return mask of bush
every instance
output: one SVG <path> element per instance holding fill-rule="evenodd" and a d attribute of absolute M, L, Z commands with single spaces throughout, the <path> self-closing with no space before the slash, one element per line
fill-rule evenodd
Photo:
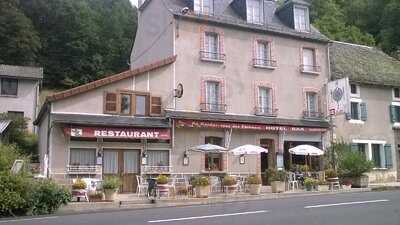
<path fill-rule="evenodd" d="M 83 180 L 79 179 L 78 178 L 72 186 L 72 189 L 77 190 L 82 189 L 86 189 L 87 185 L 86 184 Z"/>
<path fill-rule="evenodd" d="M 249 177 L 248 176 L 247 183 L 248 184 L 252 185 L 253 184 L 257 185 L 261 184 L 261 180 L 259 176 L 253 175 Z"/>
<path fill-rule="evenodd" d="M 226 176 L 222 179 L 224 180 L 222 181 L 224 186 L 231 186 L 236 185 L 237 182 L 235 177 L 230 176 Z"/>
<path fill-rule="evenodd" d="M 336 171 L 332 169 L 329 169 L 325 170 L 325 177 L 328 178 L 336 178 L 338 176 Z"/>
<path fill-rule="evenodd" d="M 267 169 L 266 174 L 267 178 L 269 182 L 278 181 L 284 182 L 286 177 L 286 175 L 285 171 L 281 170 L 273 169 L 269 168 L 271 169 Z"/>
<path fill-rule="evenodd" d="M 338 167 L 338 169 L 340 177 L 345 178 L 349 178 L 360 177 L 365 173 L 371 171 L 374 165 L 372 161 L 367 160 L 363 154 L 357 152 L 349 151 L 345 153 L 339 158 Z"/>
<path fill-rule="evenodd" d="M 157 184 L 161 185 L 168 184 L 168 177 L 164 175 L 159 175 L 157 178 Z"/>
<path fill-rule="evenodd" d="M 195 176 L 191 178 L 191 183 L 194 187 L 199 186 L 207 186 L 209 185 L 209 181 L 208 177 L 202 176 Z"/>
<path fill-rule="evenodd" d="M 25 165 L 28 165 L 29 163 L 29 158 L 23 156 L 15 145 L 8 145 L 0 144 L 0 172 L 5 171 L 10 171 L 11 168 L 13 164 L 16 159 L 22 159 L 25 161 Z"/>
<path fill-rule="evenodd" d="M 71 199 L 71 195 L 69 191 L 59 186 L 50 180 L 36 181 L 30 179 L 22 175 L 13 175 L 8 172 L 2 172 L 0 175 L 0 215 L 4 216 L 29 215 L 34 215 L 54 213 L 62 204 L 67 204 Z"/>
<path fill-rule="evenodd" d="M 304 184 L 307 188 L 308 187 L 314 186 L 319 184 L 319 181 L 312 178 L 307 177 L 306 179 L 305 177 Z"/>
<path fill-rule="evenodd" d="M 121 184 L 121 183 L 120 179 L 118 177 L 114 176 L 109 176 L 111 177 L 106 177 L 103 182 L 102 186 L 104 190 L 113 190 L 117 191 Z"/>

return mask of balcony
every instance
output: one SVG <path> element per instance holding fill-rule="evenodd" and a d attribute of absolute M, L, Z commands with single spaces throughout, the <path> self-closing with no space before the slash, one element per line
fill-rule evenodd
<path fill-rule="evenodd" d="M 205 103 L 201 103 L 200 106 L 200 110 L 203 112 L 220 113 L 225 113 L 227 110 L 227 105 L 225 104 Z"/>
<path fill-rule="evenodd" d="M 255 107 L 255 115 L 260 116 L 273 117 L 277 117 L 278 111 L 278 109 L 276 109 L 268 107 Z"/>
<path fill-rule="evenodd" d="M 305 119 L 320 120 L 324 119 L 324 114 L 320 112 L 307 111 L 303 111 L 303 118 Z"/>
<path fill-rule="evenodd" d="M 67 169 L 67 174 L 101 174 L 101 166 L 93 165 L 68 165 L 66 169 Z"/>
<path fill-rule="evenodd" d="M 225 61 L 226 57 L 226 55 L 218 52 L 200 51 L 200 59 L 204 61 L 207 61 L 219 63 L 223 63 Z"/>
<path fill-rule="evenodd" d="M 300 64 L 300 70 L 302 73 L 315 74 L 317 75 L 318 74 L 321 72 L 321 67 L 317 65 L 306 65 L 302 64 L 301 66 Z"/>
<path fill-rule="evenodd" d="M 172 172 L 172 167 L 170 166 L 142 166 L 141 171 L 144 174 L 167 174 Z"/>
<path fill-rule="evenodd" d="M 258 68 L 273 69 L 277 68 L 277 61 L 273 60 L 262 59 L 258 58 L 254 58 L 253 61 L 253 66 Z"/>

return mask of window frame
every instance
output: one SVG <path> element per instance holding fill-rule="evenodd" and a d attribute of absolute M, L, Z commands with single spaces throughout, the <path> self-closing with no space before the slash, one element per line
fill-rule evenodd
<path fill-rule="evenodd" d="M 393 101 L 400 101 L 400 87 L 394 87 L 393 89 L 392 87 Z M 397 98 L 396 95 L 396 91 L 397 89 L 399 95 Z"/>
<path fill-rule="evenodd" d="M 0 96 L 11 97 L 18 97 L 19 85 L 19 80 L 15 78 L 2 77 L 4 78 L 0 78 Z M 16 87 L 15 94 L 13 94 L 3 93 L 4 89 L 3 86 L 3 82 L 8 80 L 9 81 L 15 81 L 16 85 Z"/>
<path fill-rule="evenodd" d="M 194 12 L 197 13 L 207 15 L 214 15 L 214 0 L 199 0 L 194 0 L 193 9 Z M 210 11 L 208 12 L 205 11 L 205 6 L 204 2 L 207 1 L 209 2 L 209 7 Z M 198 10 L 196 5 L 197 4 L 200 5 L 198 7 L 199 7 Z M 196 3 L 196 1 L 198 2 Z"/>
<path fill-rule="evenodd" d="M 260 25 L 264 24 L 263 1 L 261 0 L 246 0 L 246 22 L 249 23 L 254 24 L 258 24 Z M 258 21 L 255 21 L 258 19 L 255 17 L 255 13 L 256 11 L 254 5 L 251 5 L 251 17 L 249 13 L 250 11 L 250 4 L 248 4 L 252 1 L 253 2 L 257 1 L 259 4 L 258 12 L 259 14 Z"/>
<path fill-rule="evenodd" d="M 253 54 L 253 66 L 257 68 L 260 68 L 273 69 L 277 68 L 277 64 L 273 56 L 273 45 L 272 40 L 260 39 L 255 39 L 254 41 Z M 262 45 L 264 45 L 266 50 L 265 52 L 266 54 L 262 58 L 260 52 L 261 54 L 260 47 Z"/>
<path fill-rule="evenodd" d="M 313 47 L 306 46 L 302 46 L 301 49 L 301 61 L 300 70 L 302 73 L 315 75 L 319 75 L 321 72 L 321 68 L 318 63 L 317 56 L 317 48 Z M 312 65 L 305 64 L 305 52 L 308 52 L 306 51 L 311 51 L 312 55 Z"/>
<path fill-rule="evenodd" d="M 373 145 L 379 145 L 379 152 L 380 162 L 379 167 L 376 167 L 374 163 L 374 169 L 375 170 L 384 170 L 391 169 L 387 167 L 387 160 L 385 150 L 386 152 L 385 147 L 388 143 L 386 141 L 376 140 L 365 140 L 353 139 L 352 142 L 354 144 L 363 144 L 365 145 L 366 159 L 374 162 L 373 154 Z M 393 163 L 393 157 L 391 157 L 392 165 Z M 391 148 L 391 151 L 393 151 L 393 148 Z"/>
<path fill-rule="evenodd" d="M 103 110 L 104 114 L 118 115 L 125 116 L 151 116 L 151 94 L 147 92 L 142 92 L 126 90 L 118 90 L 114 92 L 112 92 L 108 91 L 104 92 L 103 106 Z M 111 103 L 116 103 L 116 111 L 107 111 L 106 106 L 107 102 L 106 99 L 107 93 L 114 94 L 116 94 L 116 101 Z M 136 113 L 137 105 L 136 100 L 136 96 L 145 96 L 145 114 L 138 114 Z M 129 95 L 131 99 L 130 106 L 130 113 L 122 113 L 121 105 L 122 103 L 122 96 L 125 95 Z"/>
<path fill-rule="evenodd" d="M 352 83 L 350 83 L 350 96 L 353 98 L 360 98 L 361 96 L 360 85 Z M 356 88 L 356 93 L 352 93 L 352 89 L 351 87 L 353 84 Z"/>
<path fill-rule="evenodd" d="M 71 147 L 69 148 L 68 157 L 68 165 L 71 166 L 75 166 L 73 165 L 80 166 L 96 166 L 97 164 L 97 149 L 94 147 Z M 71 151 L 76 151 L 74 150 L 89 151 L 94 151 L 94 160 L 93 164 L 87 165 L 81 165 L 71 164 Z"/>
<path fill-rule="evenodd" d="M 217 113 L 224 113 L 227 111 L 227 107 L 225 103 L 225 83 L 223 78 L 211 77 L 203 77 L 205 78 L 201 78 L 200 95 L 201 93 L 200 106 L 200 111 L 204 112 Z M 214 110 L 208 105 L 213 103 L 212 102 L 210 103 L 208 96 L 208 83 L 218 83 L 218 91 L 217 102 L 215 103 L 217 110 Z"/>
<path fill-rule="evenodd" d="M 293 8 L 293 16 L 294 22 L 293 20 L 294 28 L 295 30 L 301 32 L 305 32 L 309 33 L 310 31 L 310 24 L 309 11 L 308 7 L 301 6 L 297 5 L 296 4 Z M 303 10 L 304 14 L 304 21 L 305 29 L 302 29 L 300 22 L 301 21 L 297 21 L 297 10 Z M 297 27 L 297 25 L 300 25 L 300 27 Z"/>

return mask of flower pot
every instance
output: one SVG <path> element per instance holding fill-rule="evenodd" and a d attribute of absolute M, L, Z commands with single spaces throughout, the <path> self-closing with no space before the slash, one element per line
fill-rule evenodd
<path fill-rule="evenodd" d="M 322 192 L 326 192 L 329 191 L 329 185 L 319 185 L 318 187 L 318 191 Z"/>
<path fill-rule="evenodd" d="M 236 185 L 232 185 L 230 186 L 225 186 L 225 190 L 226 194 L 235 194 L 237 187 Z"/>
<path fill-rule="evenodd" d="M 210 192 L 210 186 L 197 186 L 195 187 L 196 197 L 199 198 L 207 198 Z"/>
<path fill-rule="evenodd" d="M 307 192 L 308 191 L 312 191 L 313 190 L 313 186 L 311 185 L 307 185 L 305 187 Z"/>
<path fill-rule="evenodd" d="M 352 182 L 352 187 L 357 188 L 367 188 L 369 184 L 369 177 L 365 175 L 364 175 L 360 177 L 358 177 L 350 178 Z"/>
<path fill-rule="evenodd" d="M 117 191 L 113 189 L 105 189 L 104 192 L 105 196 L 105 200 L 108 201 L 114 201 L 116 197 L 117 193 Z"/>
<path fill-rule="evenodd" d="M 272 181 L 271 184 L 271 188 L 273 193 L 280 193 L 285 191 L 285 182 L 279 181 Z"/>
<path fill-rule="evenodd" d="M 158 194 L 159 192 L 159 197 L 168 197 L 169 195 L 169 185 L 167 184 L 157 184 Z"/>
<path fill-rule="evenodd" d="M 249 184 L 249 191 L 251 195 L 259 195 L 261 190 L 261 184 Z"/>

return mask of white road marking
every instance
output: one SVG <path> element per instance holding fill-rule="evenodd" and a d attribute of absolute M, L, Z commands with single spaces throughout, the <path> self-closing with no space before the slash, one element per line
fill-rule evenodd
<path fill-rule="evenodd" d="M 225 217 L 243 215 L 258 214 L 262 213 L 266 213 L 269 212 L 265 210 L 261 210 L 259 211 L 252 211 L 236 213 L 224 214 L 220 214 L 204 216 L 191 217 L 179 218 L 172 219 L 156 220 L 148 221 L 148 223 L 157 223 L 168 222 L 179 221 L 190 220 L 203 219 L 210 218 Z"/>
<path fill-rule="evenodd" d="M 330 207 L 334 206 L 351 205 L 363 204 L 374 203 L 385 202 L 389 202 L 389 200 L 385 199 L 381 199 L 383 200 L 377 200 L 365 201 L 347 202 L 342 203 L 328 204 L 327 204 L 318 205 L 308 206 L 303 207 L 307 209 L 311 208 L 315 208 Z"/>
<path fill-rule="evenodd" d="M 51 217 L 42 217 L 32 218 L 22 219 L 6 220 L 0 220 L 0 224 L 1 223 L 15 222 L 24 221 L 40 220 L 53 219 L 58 218 L 57 216 L 53 216 Z"/>

